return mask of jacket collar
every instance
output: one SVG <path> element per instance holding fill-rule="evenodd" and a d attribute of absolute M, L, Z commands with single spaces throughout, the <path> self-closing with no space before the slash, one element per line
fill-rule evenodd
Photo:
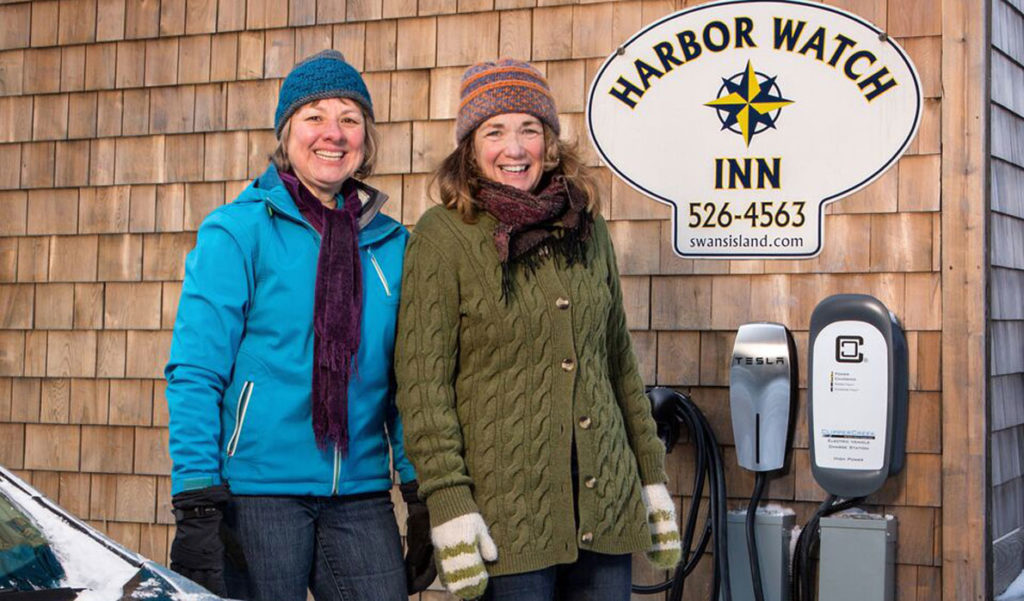
<path fill-rule="evenodd" d="M 398 223 L 379 213 L 388 198 L 386 194 L 356 179 L 357 193 L 362 203 L 358 224 L 359 230 L 359 246 L 365 246 L 384 238 L 400 227 Z M 277 211 L 296 221 L 306 223 L 293 199 L 282 181 L 275 165 L 271 163 L 261 176 L 253 182 L 252 187 L 258 191 L 260 197 Z"/>

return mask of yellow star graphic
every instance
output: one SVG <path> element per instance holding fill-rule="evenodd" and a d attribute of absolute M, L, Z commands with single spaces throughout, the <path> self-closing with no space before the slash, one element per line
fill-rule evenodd
<path fill-rule="evenodd" d="M 744 75 L 739 85 L 726 83 L 728 87 L 735 90 L 727 95 L 708 102 L 705 106 L 725 109 L 735 120 L 748 147 L 754 133 L 754 129 L 757 123 L 764 123 L 769 125 L 773 122 L 769 114 L 794 102 L 771 94 L 769 90 L 763 90 L 758 80 L 752 63 L 748 61 Z"/>

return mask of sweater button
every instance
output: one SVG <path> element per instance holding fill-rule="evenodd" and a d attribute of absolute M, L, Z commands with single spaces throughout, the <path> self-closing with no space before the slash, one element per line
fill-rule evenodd
<path fill-rule="evenodd" d="M 591 418 L 587 416 L 582 416 L 584 417 L 579 418 L 578 423 L 581 429 L 589 429 L 592 424 Z"/>
<path fill-rule="evenodd" d="M 572 358 L 564 358 L 561 363 L 561 367 L 564 371 L 569 372 L 573 370 L 575 366 L 575 360 Z"/>
<path fill-rule="evenodd" d="M 584 483 L 585 487 L 589 489 L 593 489 L 596 486 L 597 480 L 595 477 L 591 476 L 586 479 Z"/>
<path fill-rule="evenodd" d="M 567 310 L 570 306 L 570 302 L 568 298 L 562 297 L 558 297 L 555 302 L 556 307 L 561 310 Z"/>
<path fill-rule="evenodd" d="M 581 538 L 581 542 L 588 545 L 592 543 L 593 541 L 593 535 L 591 532 L 587 532 L 582 534 Z"/>

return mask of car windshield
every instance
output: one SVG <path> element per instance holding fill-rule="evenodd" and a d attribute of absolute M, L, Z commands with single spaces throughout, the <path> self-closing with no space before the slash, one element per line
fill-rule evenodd
<path fill-rule="evenodd" d="M 46 539 L 33 522 L 4 494 L 0 491 L 0 591 L 28 591 L 55 588 L 65 576 L 65 572 Z"/>
<path fill-rule="evenodd" d="M 222 601 L 200 586 L 136 554 L 100 533 L 54 504 L 31 486 L 0 466 L 0 601 Z"/>

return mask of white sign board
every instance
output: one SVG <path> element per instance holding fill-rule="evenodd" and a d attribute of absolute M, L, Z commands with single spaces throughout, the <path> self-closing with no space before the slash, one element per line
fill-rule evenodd
<path fill-rule="evenodd" d="M 624 43 L 601 67 L 588 96 L 588 128 L 597 151 L 615 173 L 634 188 L 673 207 L 674 252 L 688 258 L 813 257 L 822 250 L 824 206 L 866 186 L 893 165 L 908 146 L 919 125 L 922 106 L 921 85 L 915 69 L 904 50 L 878 28 L 859 17 L 830 6 L 798 0 L 727 0 L 682 10 L 648 26 Z"/>

